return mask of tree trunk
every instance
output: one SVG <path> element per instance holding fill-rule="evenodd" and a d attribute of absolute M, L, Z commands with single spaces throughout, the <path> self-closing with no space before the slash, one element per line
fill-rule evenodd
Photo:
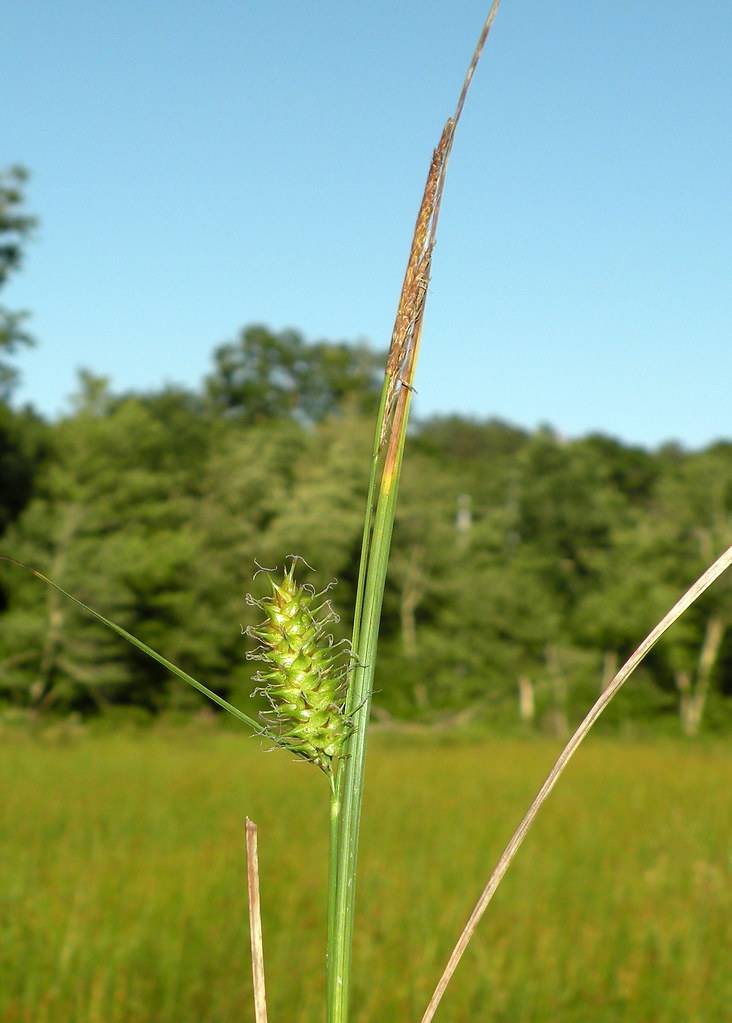
<path fill-rule="evenodd" d="M 617 673 L 618 667 L 618 652 L 615 650 L 605 650 L 603 657 L 600 692 L 603 693 L 607 688 Z"/>
<path fill-rule="evenodd" d="M 535 716 L 535 701 L 534 686 L 532 681 L 527 675 L 522 675 L 518 677 L 519 700 L 519 709 L 520 717 L 522 721 L 529 724 L 533 723 Z"/>
<path fill-rule="evenodd" d="M 679 708 L 682 730 L 687 737 L 694 737 L 699 734 L 710 687 L 711 676 L 718 657 L 727 626 L 719 615 L 712 615 L 707 622 L 696 671 L 696 684 L 692 686 L 692 680 L 688 672 L 677 672 L 675 678 L 679 696 Z"/>
<path fill-rule="evenodd" d="M 460 494 L 457 499 L 457 507 L 455 523 L 458 545 L 463 549 L 468 547 L 470 542 L 470 535 L 472 527 L 472 499 L 470 494 Z"/>
<path fill-rule="evenodd" d="M 414 544 L 410 553 L 401 594 L 400 615 L 403 654 L 409 660 L 416 660 L 418 655 L 418 645 L 416 625 L 416 610 L 424 594 L 424 580 L 421 569 L 424 547 Z M 420 709 L 425 709 L 429 703 L 426 686 L 422 680 L 414 685 L 414 697 L 416 706 Z"/>
<path fill-rule="evenodd" d="M 556 647 L 550 644 L 546 648 L 545 654 L 554 705 L 552 711 L 552 729 L 557 738 L 565 739 L 569 732 L 569 724 L 567 710 L 568 693 L 566 679 L 563 672 L 558 651 Z"/>
<path fill-rule="evenodd" d="M 688 672 L 681 671 L 677 671 L 674 676 L 675 683 L 679 694 L 679 708 L 680 720 L 682 731 L 687 736 L 691 735 L 691 721 L 690 706 L 692 689 L 690 676 Z"/>
<path fill-rule="evenodd" d="M 32 703 L 37 709 L 51 700 L 53 689 L 53 675 L 56 664 L 56 658 L 63 630 L 66 607 L 65 599 L 54 589 L 49 586 L 47 595 L 48 625 L 43 644 L 37 678 L 31 685 L 29 690 Z M 64 517 L 56 542 L 56 549 L 50 565 L 49 576 L 53 581 L 61 581 L 65 568 L 69 546 L 78 527 L 81 511 L 78 505 L 72 504 L 66 506 Z"/>

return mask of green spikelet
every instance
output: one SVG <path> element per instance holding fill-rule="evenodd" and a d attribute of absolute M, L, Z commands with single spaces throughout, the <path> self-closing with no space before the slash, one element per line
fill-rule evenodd
<path fill-rule="evenodd" d="M 260 600 L 248 597 L 248 602 L 265 612 L 265 620 L 247 631 L 261 646 L 247 654 L 247 658 L 262 661 L 265 667 L 253 677 L 260 684 L 255 693 L 264 693 L 272 709 L 262 715 L 269 735 L 277 744 L 294 751 L 332 776 L 349 731 L 344 711 L 345 669 L 343 649 L 334 646 L 332 636 L 327 633 L 327 624 L 338 620 L 329 601 L 317 603 L 320 597 L 310 586 L 301 584 L 294 579 L 295 558 L 280 582 L 271 579 L 272 594 Z"/>

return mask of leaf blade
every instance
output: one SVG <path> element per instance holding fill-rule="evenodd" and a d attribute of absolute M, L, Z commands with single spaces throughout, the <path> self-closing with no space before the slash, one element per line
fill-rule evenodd
<path fill-rule="evenodd" d="M 221 697 L 209 688 L 119 625 L 89 606 L 39 571 L 15 559 L 5 555 L 0 555 L 0 560 L 23 569 L 60 593 L 84 611 L 120 636 L 174 675 L 204 695 L 233 716 L 253 729 L 256 734 L 262 734 L 265 730 L 260 723 Z"/>

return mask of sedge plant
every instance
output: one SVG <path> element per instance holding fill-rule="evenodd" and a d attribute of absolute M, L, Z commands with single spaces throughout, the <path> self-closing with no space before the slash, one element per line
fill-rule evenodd
<path fill-rule="evenodd" d="M 248 599 L 262 614 L 262 620 L 247 631 L 255 646 L 246 655 L 262 664 L 254 678 L 268 708 L 255 720 L 114 622 L 88 606 L 40 572 L 7 557 L 0 558 L 26 569 L 264 738 L 318 768 L 327 778 L 330 801 L 330 853 L 327 916 L 327 1023 L 348 1023 L 357 863 L 367 735 L 382 606 L 417 359 L 446 170 L 456 130 L 471 82 L 501 0 L 493 0 L 464 80 L 454 114 L 447 120 L 431 161 L 414 231 L 391 339 L 376 420 L 351 639 L 349 644 L 335 644 L 327 626 L 337 618 L 328 598 L 300 579 L 300 558 L 292 558 L 282 574 L 270 573 L 270 593 L 260 600 Z M 732 562 L 731 547 L 698 579 L 642 643 L 599 698 L 565 748 L 502 855 L 454 948 L 421 1023 L 430 1023 L 468 942 L 540 809 L 574 753 L 600 714 L 662 634 Z M 266 1023 L 256 860 L 256 828 L 247 820 L 247 847 L 251 854 L 249 882 L 257 1023 Z"/>
<path fill-rule="evenodd" d="M 29 571 L 262 736 L 320 769 L 328 779 L 330 794 L 330 854 L 327 917 L 327 1023 L 348 1023 L 358 844 L 363 791 L 366 742 L 382 606 L 417 359 L 446 170 L 456 129 L 472 79 L 501 0 L 493 0 L 465 77 L 454 114 L 447 121 L 432 156 L 413 235 L 390 344 L 376 420 L 351 641 L 347 647 L 335 645 L 327 627 L 336 617 L 331 605 L 298 577 L 298 559 L 293 558 L 282 576 L 270 575 L 271 593 L 261 600 L 248 599 L 260 609 L 264 620 L 247 631 L 256 645 L 246 656 L 262 662 L 254 680 L 269 706 L 256 721 L 146 644 L 33 568 Z"/>

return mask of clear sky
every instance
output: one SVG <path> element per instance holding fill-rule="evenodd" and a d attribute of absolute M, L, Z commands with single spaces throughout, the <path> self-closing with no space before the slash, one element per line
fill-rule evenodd
<path fill-rule="evenodd" d="M 4 305 L 29 308 L 39 347 L 20 360 L 25 383 L 17 396 L 52 414 L 64 409 L 80 366 L 109 375 L 117 388 L 152 388 L 169 381 L 195 385 L 208 370 L 212 348 L 251 321 L 300 328 L 308 338 L 362 339 L 385 348 L 428 158 L 455 100 L 488 0 L 323 0 L 306 4 L 280 0 L 25 0 L 3 8 L 1 163 L 22 162 L 33 172 L 28 205 L 43 221 L 22 273 L 3 293 Z M 497 415 L 527 426 L 548 421 L 567 436 L 598 429 L 644 445 L 675 437 L 691 447 L 732 433 L 732 131 L 732 4 L 727 0 L 615 0 L 504 0 L 458 132 L 448 179 L 417 382 L 416 411 Z"/>

